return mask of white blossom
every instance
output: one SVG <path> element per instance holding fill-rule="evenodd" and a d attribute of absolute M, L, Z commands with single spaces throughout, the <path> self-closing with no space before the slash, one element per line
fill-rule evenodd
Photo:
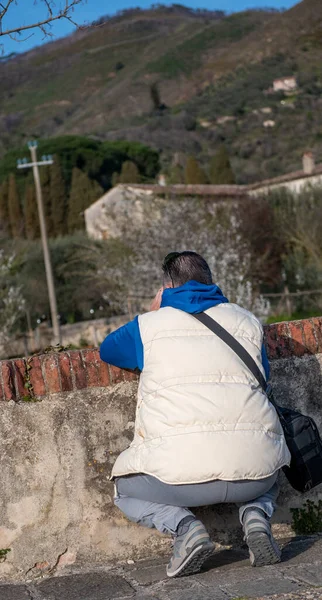
<path fill-rule="evenodd" d="M 16 322 L 20 317 L 25 305 L 20 286 L 16 285 L 14 276 L 12 272 L 16 258 L 14 251 L 7 252 L 3 249 L 0 249 L 0 345 L 5 344 L 9 339 L 13 328 Z"/>
<path fill-rule="evenodd" d="M 269 314 L 269 303 L 262 297 L 255 294 L 249 276 L 251 255 L 247 241 L 242 238 L 235 206 L 230 210 L 227 205 L 215 204 L 206 199 L 182 198 L 171 199 L 149 198 L 140 207 L 142 214 L 140 220 L 119 215 L 114 215 L 118 220 L 118 226 L 122 232 L 122 240 L 130 252 L 115 266 L 111 267 L 106 259 L 100 263 L 99 274 L 109 282 L 114 281 L 114 291 L 108 295 L 112 302 L 120 303 L 120 308 L 127 310 L 124 294 L 152 298 L 162 283 L 161 265 L 165 255 L 172 251 L 192 250 L 203 255 L 208 262 L 214 279 L 228 299 L 255 313 L 262 320 Z"/>

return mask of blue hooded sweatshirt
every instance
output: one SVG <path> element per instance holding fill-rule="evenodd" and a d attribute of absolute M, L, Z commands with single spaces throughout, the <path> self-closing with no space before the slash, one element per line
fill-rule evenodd
<path fill-rule="evenodd" d="M 137 316 L 135 319 L 107 336 L 100 348 L 100 356 L 103 361 L 122 368 L 143 370 L 144 364 L 144 359 L 143 344 L 141 339 L 138 318 Z M 191 314 L 202 312 L 219 304 L 227 303 L 228 299 L 223 295 L 220 289 L 217 285 L 206 285 L 192 280 L 182 286 L 175 288 L 168 288 L 164 290 L 161 303 L 161 308 L 170 307 L 178 309 Z M 264 345 L 262 351 L 262 360 L 267 379 L 269 378 L 269 365 Z"/>

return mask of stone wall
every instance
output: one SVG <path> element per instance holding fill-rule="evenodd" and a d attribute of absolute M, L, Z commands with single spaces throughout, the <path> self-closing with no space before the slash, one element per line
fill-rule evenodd
<path fill-rule="evenodd" d="M 123 238 L 129 219 L 138 229 L 146 218 L 147 210 L 150 216 L 153 209 L 155 218 L 159 219 L 159 211 L 151 201 L 158 199 L 167 198 L 169 202 L 177 202 L 180 198 L 205 199 L 212 205 L 247 199 L 247 186 L 231 185 L 188 185 L 180 184 L 168 186 L 145 184 L 123 184 L 112 188 L 84 211 L 86 231 L 90 238 L 101 240 L 118 237 Z"/>
<path fill-rule="evenodd" d="M 114 330 L 130 320 L 128 314 L 114 317 L 95 319 L 69 324 L 60 325 L 61 344 L 64 346 L 73 345 L 80 348 L 84 344 L 96 346 L 102 342 L 108 333 Z M 55 339 L 53 333 L 52 328 L 48 326 L 48 322 L 42 322 L 36 329 L 31 332 L 11 338 L 5 345 L 0 345 L 0 361 L 9 357 L 17 357 L 26 354 L 30 354 L 55 344 Z"/>
<path fill-rule="evenodd" d="M 129 443 L 132 437 L 136 402 L 137 375 L 100 362 L 97 349 L 50 354 L 0 363 L 0 549 L 11 548 L 6 561 L 0 564 L 0 577 L 20 577 L 77 560 L 96 564 L 148 557 L 169 551 L 169 538 L 129 523 L 113 505 L 113 484 L 108 480 L 114 459 Z M 295 406 L 312 415 L 322 428 L 321 400 L 322 380 L 322 318 L 290 323 L 283 323 L 266 327 L 266 341 L 272 368 L 272 380 L 277 400 L 282 404 Z M 237 544 L 242 541 L 236 508 L 231 506 L 216 506 L 198 511 L 219 544 Z M 280 509 L 276 513 L 275 531 L 282 536 L 289 532 L 290 507 L 298 506 L 308 497 L 315 499 L 322 497 L 320 487 L 307 496 L 302 496 L 293 491 L 283 478 Z"/>

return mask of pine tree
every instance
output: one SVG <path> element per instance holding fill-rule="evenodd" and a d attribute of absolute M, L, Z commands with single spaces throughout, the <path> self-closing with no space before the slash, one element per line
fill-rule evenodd
<path fill-rule="evenodd" d="M 130 161 L 125 161 L 122 165 L 121 173 L 120 174 L 119 179 L 119 183 L 123 184 L 130 183 L 139 183 L 140 181 L 140 174 L 137 166 L 134 162 Z"/>
<path fill-rule="evenodd" d="M 47 234 L 49 238 L 54 237 L 54 232 L 52 216 L 51 205 L 50 175 L 51 175 L 50 171 L 50 167 L 45 166 L 41 168 L 40 176 L 42 195 L 44 212 L 46 224 Z"/>
<path fill-rule="evenodd" d="M 176 164 L 171 167 L 169 175 L 169 180 L 168 178 L 169 183 L 174 185 L 177 184 L 184 184 L 185 182 L 185 175 L 184 170 L 182 166 L 178 164 Z"/>
<path fill-rule="evenodd" d="M 54 157 L 54 162 L 50 169 L 50 188 L 51 222 L 52 230 L 55 237 L 66 234 L 67 232 L 66 214 L 67 210 L 67 204 L 66 187 L 58 157 Z"/>
<path fill-rule="evenodd" d="M 82 212 L 83 200 L 83 195 L 87 193 L 83 185 L 83 174 L 81 170 L 75 167 L 72 172 L 72 178 L 70 192 L 68 212 L 68 232 L 73 234 L 73 232 L 84 228 Z"/>
<path fill-rule="evenodd" d="M 184 174 L 185 176 L 185 184 L 200 185 L 208 183 L 206 175 L 195 158 L 193 156 L 189 156 L 187 160 Z"/>
<path fill-rule="evenodd" d="M 34 185 L 31 181 L 26 185 L 25 200 L 25 225 L 26 235 L 27 239 L 33 240 L 40 237 L 40 229 L 38 211 L 36 195 Z"/>
<path fill-rule="evenodd" d="M 75 167 L 72 173 L 71 191 L 70 192 L 68 214 L 68 232 L 72 233 L 79 230 L 83 230 L 85 225 L 84 218 L 84 210 L 100 197 L 104 192 L 97 182 L 90 179 L 86 173 Z"/>
<path fill-rule="evenodd" d="M 162 102 L 157 82 L 154 82 L 150 87 L 150 94 L 154 111 L 159 113 L 167 109 L 167 106 Z"/>
<path fill-rule="evenodd" d="M 232 170 L 227 150 L 225 146 L 222 146 L 217 153 L 211 160 L 210 163 L 209 172 L 210 182 L 215 185 L 234 184 L 235 180 L 234 174 Z"/>
<path fill-rule="evenodd" d="M 15 178 L 14 174 L 10 174 L 9 178 L 8 201 L 9 217 L 11 233 L 13 238 L 17 238 L 24 237 L 24 223 L 22 211 L 19 197 Z"/>
<path fill-rule="evenodd" d="M 154 110 L 158 110 L 159 109 L 161 104 L 161 100 L 159 91 L 157 83 L 155 81 L 150 87 L 150 93 L 153 106 Z"/>
<path fill-rule="evenodd" d="M 117 186 L 120 182 L 120 174 L 118 172 L 114 172 L 112 175 L 112 177 L 111 182 L 113 187 Z"/>
<path fill-rule="evenodd" d="M 9 207 L 8 202 L 8 180 L 5 180 L 0 187 L 0 224 L 1 232 L 5 235 L 10 235 Z"/>

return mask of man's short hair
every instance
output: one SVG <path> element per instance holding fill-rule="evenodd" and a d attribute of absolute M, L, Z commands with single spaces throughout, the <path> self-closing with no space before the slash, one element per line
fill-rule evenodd
<path fill-rule="evenodd" d="M 162 267 L 165 282 L 171 282 L 173 287 L 179 287 L 192 280 L 205 284 L 210 285 L 213 283 L 210 269 L 205 259 L 200 255 L 191 251 L 186 251 L 182 252 L 172 252 L 165 257 Z"/>

